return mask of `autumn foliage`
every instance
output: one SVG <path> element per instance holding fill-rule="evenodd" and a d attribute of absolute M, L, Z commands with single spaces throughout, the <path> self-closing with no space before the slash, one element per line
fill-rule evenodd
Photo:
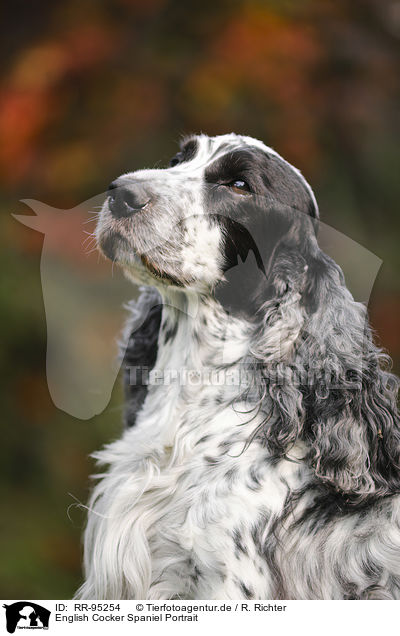
<path fill-rule="evenodd" d="M 179 2 L 172 0 L 70 0 L 63 2 L 24 3 L 20 0 L 7 4 L 2 21 L 0 103 L 1 266 L 6 276 L 0 287 L 1 322 L 4 341 L 0 363 L 3 418 L 6 430 L 0 458 L 6 475 L 2 484 L 6 525 L 3 529 L 3 598 L 69 598 L 79 581 L 79 538 L 83 517 L 72 507 L 71 522 L 65 512 L 70 504 L 86 497 L 89 467 L 86 455 L 118 431 L 119 410 L 110 411 L 84 424 L 55 410 L 47 393 L 45 370 L 46 331 L 38 268 L 43 236 L 17 224 L 9 213 L 28 213 L 20 198 L 38 199 L 56 207 L 71 208 L 105 190 L 108 183 L 122 171 L 165 164 L 175 152 L 177 139 L 184 133 L 203 131 L 212 134 L 235 131 L 261 138 L 300 168 L 315 188 L 323 220 L 375 253 L 385 262 L 371 300 L 371 315 L 380 340 L 400 362 L 399 328 L 396 319 L 400 307 L 398 231 L 399 227 L 398 130 L 398 41 L 400 34 L 400 11 L 394 0 L 303 0 L 234 0 Z M 60 252 L 73 263 L 78 262 L 73 239 L 65 230 L 58 236 Z"/>

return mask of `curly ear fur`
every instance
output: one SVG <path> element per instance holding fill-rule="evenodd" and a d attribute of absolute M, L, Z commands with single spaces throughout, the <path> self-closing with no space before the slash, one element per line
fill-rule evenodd
<path fill-rule="evenodd" d="M 265 424 L 263 432 L 266 442 L 275 453 L 282 456 L 298 440 L 305 442 L 308 452 L 307 458 L 320 482 L 347 496 L 348 501 L 358 501 L 376 495 L 389 495 L 400 491 L 400 429 L 396 401 L 399 379 L 384 369 L 390 359 L 374 345 L 365 307 L 354 300 L 345 286 L 342 271 L 331 259 L 320 251 L 313 236 L 301 249 L 302 255 L 286 246 L 275 256 L 265 292 L 269 298 L 260 309 L 263 316 L 252 352 L 258 362 L 262 364 L 265 381 L 263 399 L 268 400 L 274 415 Z"/>

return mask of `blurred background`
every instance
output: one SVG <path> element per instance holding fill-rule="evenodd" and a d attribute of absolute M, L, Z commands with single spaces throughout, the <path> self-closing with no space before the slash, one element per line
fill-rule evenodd
<path fill-rule="evenodd" d="M 211 135 L 233 131 L 258 137 L 300 168 L 315 190 L 323 220 L 384 260 L 370 299 L 371 320 L 380 344 L 391 352 L 397 372 L 400 364 L 400 332 L 397 321 L 400 304 L 399 198 L 400 194 L 398 137 L 400 4 L 393 0 L 291 0 L 192 0 L 186 3 L 170 0 L 42 0 L 39 5 L 16 0 L 3 8 L 0 44 L 2 77 L 0 86 L 1 278 L 0 284 L 2 441 L 0 446 L 1 494 L 1 567 L 0 598 L 70 598 L 80 582 L 81 534 L 85 515 L 71 503 L 87 498 L 92 463 L 87 454 L 120 434 L 121 391 L 117 381 L 110 405 L 102 414 L 87 420 L 75 419 L 54 407 L 46 383 L 46 324 L 39 271 L 43 235 L 17 223 L 10 213 L 30 214 L 21 199 L 30 197 L 65 210 L 105 190 L 108 183 L 123 171 L 166 164 L 182 134 L 202 131 Z M 66 232 L 58 243 L 60 258 L 76 266 L 76 254 Z"/>

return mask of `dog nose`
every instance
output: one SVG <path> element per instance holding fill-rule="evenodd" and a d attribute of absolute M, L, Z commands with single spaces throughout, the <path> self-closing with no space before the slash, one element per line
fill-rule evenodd
<path fill-rule="evenodd" d="M 117 179 L 110 184 L 108 191 L 108 206 L 113 216 L 117 218 L 128 217 L 143 209 L 149 202 L 150 198 L 146 192 L 143 184 L 136 182 L 128 182 Z"/>

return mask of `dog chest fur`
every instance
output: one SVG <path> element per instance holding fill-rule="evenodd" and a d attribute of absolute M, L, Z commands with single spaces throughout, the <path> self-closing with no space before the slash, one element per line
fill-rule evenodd
<path fill-rule="evenodd" d="M 181 319 L 173 340 L 161 346 L 155 367 L 162 381 L 151 385 L 134 427 L 125 431 L 123 437 L 95 455 L 99 461 L 110 467 L 95 490 L 94 512 L 89 521 L 88 531 L 95 534 L 94 552 L 100 552 L 107 569 L 107 594 L 116 598 L 168 598 L 172 597 L 213 598 L 244 596 L 269 597 L 272 591 L 268 568 L 250 535 L 262 518 L 265 533 L 269 522 L 281 511 L 289 488 L 301 484 L 299 463 L 282 460 L 279 467 L 271 465 L 269 452 L 257 440 L 248 447 L 247 440 L 260 423 L 260 417 L 249 413 L 249 403 L 228 404 L 238 387 L 224 383 L 219 393 L 214 384 L 168 381 L 168 371 L 181 368 L 207 370 L 207 343 L 200 346 L 192 335 L 205 316 L 212 334 L 211 323 L 220 324 L 209 307 L 200 309 L 195 320 L 188 316 Z M 240 341 L 246 339 L 238 323 L 228 325 L 229 338 L 236 345 L 231 349 L 240 354 Z M 214 342 L 209 342 L 214 361 L 220 359 Z M 171 323 L 171 311 L 163 320 Z M 231 364 L 228 370 L 233 373 L 236 366 Z M 160 340 L 166 330 L 160 329 Z M 222 340 L 215 334 L 221 348 Z"/>
<path fill-rule="evenodd" d="M 101 453 L 98 457 L 111 465 L 101 484 L 101 498 L 97 499 L 96 509 L 103 517 L 95 516 L 96 524 L 105 525 L 104 532 L 96 530 L 102 544 L 97 547 L 106 556 L 111 547 L 117 545 L 119 575 L 115 585 L 124 581 L 124 589 L 115 589 L 115 597 L 158 598 L 183 597 L 202 598 L 236 596 L 251 588 L 254 596 L 267 598 L 271 595 L 270 582 L 266 565 L 251 538 L 252 526 L 256 527 L 260 518 L 264 519 L 264 532 L 268 527 L 267 519 L 282 511 L 290 480 L 292 486 L 300 484 L 299 465 L 283 460 L 281 470 L 271 469 L 267 452 L 258 442 L 245 449 L 248 432 L 244 416 L 230 406 L 212 420 L 202 419 L 193 435 L 190 423 L 192 416 L 182 408 L 171 415 L 177 423 L 176 434 L 169 445 L 162 444 L 158 438 L 142 443 L 146 409 L 144 405 L 142 422 Z M 110 562 L 108 581 L 113 581 L 112 572 L 116 564 Z M 159 415 L 159 423 L 166 415 L 161 411 Z M 255 581 L 259 581 L 259 589 L 254 589 Z M 124 531 L 130 527 L 128 536 Z"/>

